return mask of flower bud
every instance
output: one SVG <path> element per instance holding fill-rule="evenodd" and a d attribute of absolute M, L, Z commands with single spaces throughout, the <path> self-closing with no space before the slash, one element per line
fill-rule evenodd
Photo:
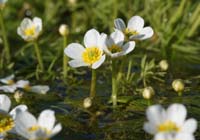
<path fill-rule="evenodd" d="M 77 0 L 68 0 L 69 4 L 74 5 L 77 3 Z"/>
<path fill-rule="evenodd" d="M 150 86 L 149 87 L 145 87 L 142 93 L 143 97 L 146 99 L 150 99 L 155 93 L 154 89 Z"/>
<path fill-rule="evenodd" d="M 166 71 L 168 69 L 169 65 L 167 61 L 168 60 L 161 60 L 159 63 L 159 67 L 160 67 L 162 71 Z"/>
<path fill-rule="evenodd" d="M 65 36 L 67 36 L 69 34 L 69 30 L 67 25 L 66 24 L 62 24 L 61 26 L 60 24 L 59 31 L 60 35 Z"/>
<path fill-rule="evenodd" d="M 84 108 L 88 108 L 91 107 L 92 103 L 92 99 L 90 97 L 86 97 L 88 98 L 85 98 L 83 102 L 83 106 Z"/>
<path fill-rule="evenodd" d="M 14 99 L 15 99 L 17 103 L 19 103 L 23 97 L 24 93 L 20 91 L 16 91 L 14 94 Z"/>
<path fill-rule="evenodd" d="M 177 92 L 182 92 L 183 91 L 185 86 L 183 80 L 181 79 L 177 79 L 173 81 L 172 84 L 173 89 Z"/>

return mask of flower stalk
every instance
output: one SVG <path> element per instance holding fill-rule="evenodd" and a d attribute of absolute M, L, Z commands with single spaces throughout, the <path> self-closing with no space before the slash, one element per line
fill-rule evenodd
<path fill-rule="evenodd" d="M 2 32 L 3 39 L 4 45 L 5 49 L 4 47 L 6 62 L 9 63 L 10 61 L 10 49 L 7 37 L 7 35 L 6 31 L 3 17 L 3 12 L 1 8 L 0 11 L 0 24 Z"/>
<path fill-rule="evenodd" d="M 68 62 L 69 60 L 67 56 L 65 55 L 64 50 L 66 48 L 67 44 L 67 35 L 63 36 L 63 75 L 64 79 L 67 77 L 68 73 Z"/>
<path fill-rule="evenodd" d="M 38 42 L 36 41 L 34 41 L 34 46 L 36 55 L 40 69 L 43 73 L 44 72 L 44 68 L 43 61 L 41 55 L 40 48 L 39 50 Z"/>
<path fill-rule="evenodd" d="M 91 98 L 94 98 L 96 94 L 96 70 L 94 69 L 92 69 L 92 77 L 91 82 L 90 95 Z"/>
<path fill-rule="evenodd" d="M 112 60 L 112 93 L 111 97 L 114 108 L 117 104 L 117 77 L 116 64 L 116 60 Z"/>

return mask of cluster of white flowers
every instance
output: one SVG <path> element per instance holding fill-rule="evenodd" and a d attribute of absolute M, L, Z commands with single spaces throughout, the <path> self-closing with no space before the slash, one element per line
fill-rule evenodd
<path fill-rule="evenodd" d="M 117 19 L 114 21 L 115 25 L 115 31 L 109 36 L 108 36 L 104 33 L 100 34 L 97 30 L 93 29 L 91 29 L 87 31 L 84 37 L 84 48 L 81 44 L 77 43 L 72 43 L 68 45 L 64 51 L 67 56 L 73 59 L 69 63 L 70 67 L 75 67 L 88 66 L 94 69 L 98 68 L 105 60 L 105 54 L 113 58 L 119 57 L 127 54 L 134 50 L 135 46 L 135 42 L 132 40 L 143 40 L 149 38 L 153 35 L 153 31 L 151 27 L 147 27 L 143 28 L 144 26 L 144 20 L 139 16 L 134 16 L 129 20 L 127 28 L 125 25 L 124 21 L 121 19 Z"/>
<path fill-rule="evenodd" d="M 56 125 L 55 126 L 56 120 L 54 111 L 48 109 L 41 112 L 38 118 L 38 121 L 29 111 L 28 113 L 28 109 L 26 105 L 19 105 L 17 106 L 9 112 L 11 104 L 11 101 L 8 96 L 4 95 L 5 94 L 0 94 L 0 139 L 3 139 L 6 135 L 8 133 L 14 133 L 22 136 L 30 140 L 43 140 L 48 139 L 52 137 L 61 131 L 62 128 L 60 123 Z"/>
<path fill-rule="evenodd" d="M 186 120 L 187 115 L 187 111 L 184 105 L 180 104 L 172 104 L 171 107 L 170 105 L 166 111 L 162 106 L 158 105 L 154 105 L 149 107 L 146 112 L 146 114 L 148 122 L 147 121 L 144 125 L 144 130 L 148 133 L 154 135 L 155 135 L 154 140 L 193 140 L 195 139 L 193 135 L 197 128 L 197 122 L 196 120 L 191 118 L 191 119 Z"/>
<path fill-rule="evenodd" d="M 16 82 L 14 81 L 15 75 L 11 75 L 5 78 L 0 79 L 0 82 L 4 84 L 5 84 L 7 85 L 0 86 L 0 90 L 5 91 L 3 92 L 13 93 L 19 88 L 24 90 L 28 92 L 30 92 L 42 94 L 46 94 L 49 90 L 50 89 L 49 86 L 45 85 L 42 85 L 30 86 L 30 82 L 27 80 L 20 80 Z"/>

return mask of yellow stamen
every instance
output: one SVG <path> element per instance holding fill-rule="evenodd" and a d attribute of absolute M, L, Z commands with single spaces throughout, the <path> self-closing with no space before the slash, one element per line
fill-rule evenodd
<path fill-rule="evenodd" d="M 31 86 L 27 84 L 28 85 L 26 85 L 22 88 L 26 91 L 30 91 L 31 87 Z"/>
<path fill-rule="evenodd" d="M 13 85 L 15 83 L 14 80 L 8 80 L 7 83 L 9 85 Z"/>
<path fill-rule="evenodd" d="M 33 126 L 28 128 L 29 133 L 30 132 L 34 132 L 40 130 L 41 130 L 47 134 L 49 134 L 47 135 L 51 134 L 51 130 L 49 130 L 46 128 L 36 125 Z"/>
<path fill-rule="evenodd" d="M 123 51 L 122 50 L 122 48 L 116 45 L 112 45 L 112 46 L 108 48 L 111 53 L 115 53 Z"/>
<path fill-rule="evenodd" d="M 124 30 L 124 33 L 129 36 L 134 35 L 138 35 L 139 33 L 135 30 L 131 30 L 127 28 Z"/>
<path fill-rule="evenodd" d="M 98 61 L 101 57 L 103 52 L 99 48 L 95 47 L 88 47 L 90 48 L 86 48 L 82 55 L 83 61 L 88 64 L 90 65 Z"/>
<path fill-rule="evenodd" d="M 171 121 L 167 121 L 158 126 L 158 128 L 157 128 L 159 132 L 177 132 L 181 129 L 173 122 Z"/>
<path fill-rule="evenodd" d="M 14 120 L 12 119 L 13 118 L 6 114 L 0 114 L 0 134 L 3 133 L 5 133 L 10 130 L 14 127 Z"/>
<path fill-rule="evenodd" d="M 24 30 L 24 34 L 27 36 L 34 36 L 35 34 L 35 26 L 33 25 Z"/>

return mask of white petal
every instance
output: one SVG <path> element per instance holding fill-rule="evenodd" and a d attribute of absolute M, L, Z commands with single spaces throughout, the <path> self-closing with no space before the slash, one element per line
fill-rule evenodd
<path fill-rule="evenodd" d="M 115 45 L 121 46 L 123 44 L 124 40 L 124 38 L 125 38 L 123 33 L 119 30 L 115 30 L 115 32 L 114 32 L 110 35 L 110 39 L 115 43 Z"/>
<path fill-rule="evenodd" d="M 148 133 L 153 135 L 157 133 L 157 129 L 155 125 L 150 123 L 145 123 L 143 127 L 144 130 Z"/>
<path fill-rule="evenodd" d="M 182 126 L 182 125 L 184 122 L 186 118 L 187 112 L 186 107 L 181 104 L 173 104 L 169 106 L 166 112 L 167 114 L 167 119 L 172 121 L 180 126 Z"/>
<path fill-rule="evenodd" d="M 147 110 L 146 112 L 147 118 L 150 122 L 151 123 L 157 126 L 158 125 L 164 121 L 165 119 L 166 112 L 165 111 L 162 106 L 158 105 L 152 105 L 154 106 L 150 106 Z"/>
<path fill-rule="evenodd" d="M 15 122 L 15 129 L 17 132 L 19 134 L 24 137 L 28 139 L 32 136 L 31 135 L 28 130 L 30 127 L 35 126 L 37 125 L 37 121 L 35 117 L 30 113 L 26 111 L 22 111 L 24 112 L 19 111 L 18 113 L 17 111 Z"/>
<path fill-rule="evenodd" d="M 194 119 L 188 119 L 184 124 L 182 127 L 182 130 L 181 131 L 185 133 L 191 133 L 191 134 L 195 132 L 197 128 L 197 121 Z"/>
<path fill-rule="evenodd" d="M 39 126 L 43 126 L 41 127 L 47 128 L 47 130 L 52 130 L 54 126 L 56 120 L 55 117 L 55 112 L 51 110 L 45 110 L 41 112 L 39 116 L 38 121 Z"/>
<path fill-rule="evenodd" d="M 28 18 L 24 18 L 21 23 L 20 28 L 23 30 L 33 25 L 33 24 L 32 20 Z"/>
<path fill-rule="evenodd" d="M 178 133 L 175 138 L 175 140 L 195 140 L 194 136 L 192 134 L 186 133 Z"/>
<path fill-rule="evenodd" d="M 92 69 L 96 69 L 101 66 L 101 65 L 105 60 L 105 55 L 104 55 L 100 58 L 101 59 L 93 64 L 92 65 Z"/>
<path fill-rule="evenodd" d="M 52 132 L 49 136 L 49 138 L 54 136 L 59 133 L 62 129 L 62 127 L 60 123 L 58 124 L 53 128 Z"/>
<path fill-rule="evenodd" d="M 14 93 L 17 88 L 16 89 L 16 85 L 9 85 L 7 86 L 1 86 L 0 89 L 1 90 L 7 93 Z"/>
<path fill-rule="evenodd" d="M 1 94 L 0 95 L 0 111 L 3 111 L 8 112 L 10 108 L 11 104 L 11 100 L 10 99 L 7 95 Z"/>
<path fill-rule="evenodd" d="M 23 88 L 31 83 L 27 80 L 20 80 L 16 82 L 16 86 L 19 88 Z"/>
<path fill-rule="evenodd" d="M 118 18 L 114 20 L 114 24 L 116 29 L 123 31 L 126 27 L 126 26 L 124 22 L 121 18 Z"/>
<path fill-rule="evenodd" d="M 27 111 L 28 107 L 25 105 L 19 105 L 17 106 L 11 110 L 9 114 L 13 117 L 14 120 L 16 117 L 16 113 L 20 111 L 23 111 L 21 112 L 26 111 Z"/>
<path fill-rule="evenodd" d="M 131 42 L 127 42 L 122 48 L 124 53 L 123 55 L 125 55 L 129 53 L 134 50 L 135 46 L 135 42 L 133 41 L 129 41 Z"/>
<path fill-rule="evenodd" d="M 102 32 L 100 36 L 101 38 L 101 42 L 100 46 L 102 46 L 102 48 L 101 49 L 107 46 L 106 43 L 107 38 L 107 34 L 103 33 Z"/>
<path fill-rule="evenodd" d="M 143 18 L 142 18 L 139 16 L 134 16 L 129 20 L 128 25 L 128 29 L 139 32 L 143 29 L 144 25 L 144 21 Z"/>
<path fill-rule="evenodd" d="M 15 75 L 13 74 L 9 76 L 4 78 L 0 79 L 0 83 L 1 82 L 5 84 L 9 84 L 9 81 L 14 79 L 15 77 Z"/>
<path fill-rule="evenodd" d="M 157 133 L 154 138 L 154 140 L 174 140 L 172 134 L 168 133 Z"/>
<path fill-rule="evenodd" d="M 86 47 L 98 47 L 99 45 L 99 40 L 101 37 L 98 31 L 94 29 L 89 29 L 91 30 L 87 31 L 84 37 L 84 43 Z"/>
<path fill-rule="evenodd" d="M 89 66 L 89 65 L 85 63 L 81 60 L 71 60 L 70 62 L 69 60 L 69 65 L 74 68 L 80 67 L 83 66 Z"/>
<path fill-rule="evenodd" d="M 46 94 L 50 89 L 49 86 L 43 85 L 37 85 L 35 86 L 31 86 L 30 91 L 31 92 L 42 94 Z"/>
<path fill-rule="evenodd" d="M 42 30 L 42 22 L 41 18 L 35 17 L 34 19 L 33 17 L 33 22 L 35 25 L 38 33 L 39 32 Z"/>
<path fill-rule="evenodd" d="M 85 49 L 81 44 L 76 43 L 72 43 L 70 44 L 65 48 L 64 52 L 67 56 L 71 58 L 76 59 L 82 60 L 82 53 L 83 53 Z"/>
<path fill-rule="evenodd" d="M 143 28 L 139 34 L 142 35 L 141 38 L 138 39 L 142 40 L 147 39 L 153 36 L 154 32 L 152 28 L 150 27 L 147 27 Z"/>

